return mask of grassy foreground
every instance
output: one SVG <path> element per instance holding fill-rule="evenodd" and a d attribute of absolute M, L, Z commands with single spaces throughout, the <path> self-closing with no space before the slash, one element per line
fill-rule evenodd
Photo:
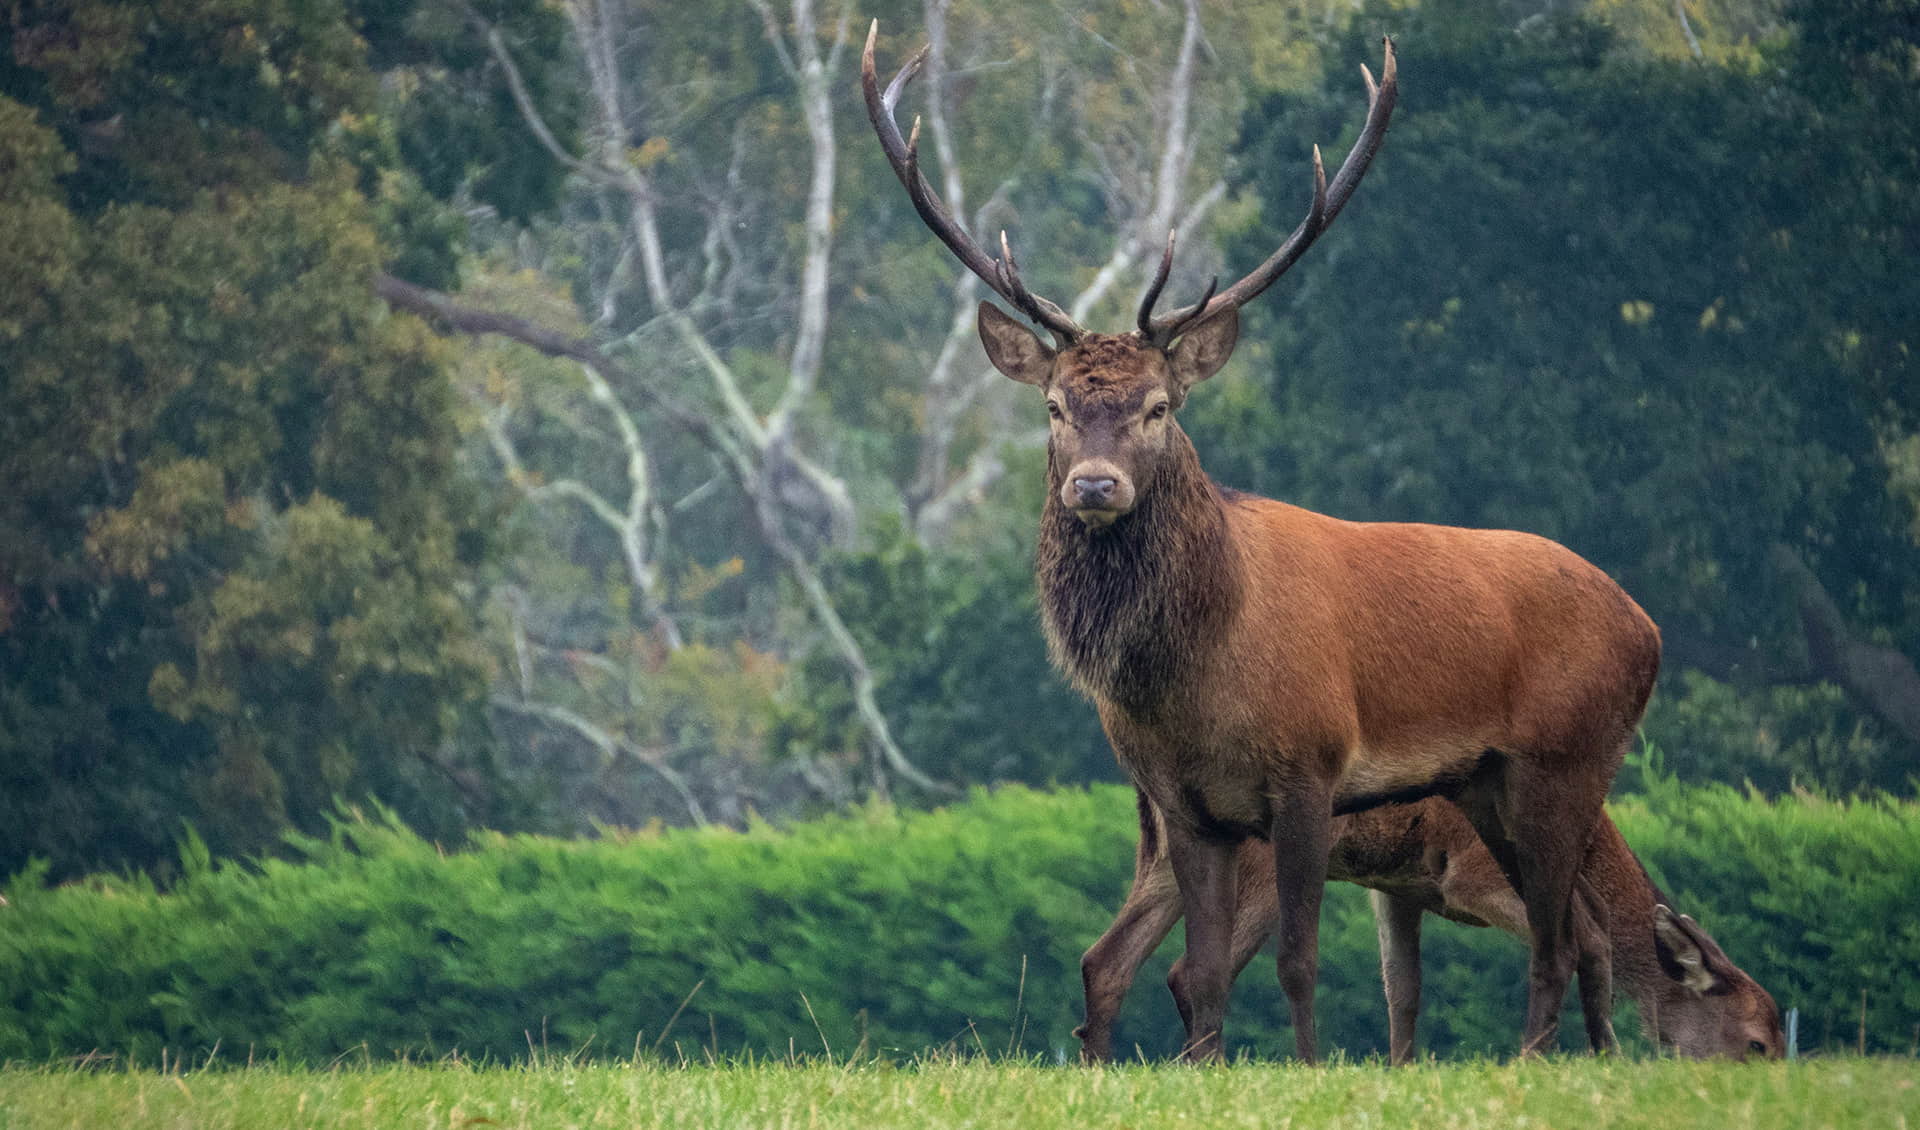
<path fill-rule="evenodd" d="M 904 1127 L 1262 1127 L 1551 1127 L 1592 1130 L 1614 1127 L 1920 1127 L 1920 1061 L 1846 1058 L 1752 1065 L 1575 1059 L 1521 1064 L 1468 1063 L 1390 1070 L 1372 1064 L 1313 1069 L 1267 1064 L 1200 1070 L 1160 1065 L 1097 1070 L 976 1061 L 698 1066 L 380 1067 L 320 1071 L 223 1069 L 177 1073 L 20 1068 L 0 1069 L 0 1126 L 10 1130 L 117 1127 L 229 1130 L 316 1128 L 452 1130 L 546 1130 L 571 1127 Z"/>

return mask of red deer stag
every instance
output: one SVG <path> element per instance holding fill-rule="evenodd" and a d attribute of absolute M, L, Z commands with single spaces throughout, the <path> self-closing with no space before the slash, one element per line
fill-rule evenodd
<path fill-rule="evenodd" d="M 1389 41 L 1378 86 L 1364 69 L 1370 108 L 1356 143 L 1330 183 L 1316 154 L 1308 215 L 1266 262 L 1228 288 L 1164 316 L 1152 312 L 1173 261 L 1172 237 L 1130 333 L 1092 334 L 1024 285 L 1003 232 L 998 259 L 979 249 L 918 171 L 917 134 L 902 138 L 893 108 L 926 55 L 916 54 L 881 92 L 873 63 L 876 23 L 863 53 L 863 95 L 884 151 L 923 221 L 973 273 L 1055 339 L 1052 347 L 992 304 L 981 303 L 977 329 L 997 370 L 1044 392 L 1051 430 L 1036 568 L 1046 634 L 1056 664 L 1095 705 L 1118 760 L 1165 818 L 1167 848 L 1187 925 L 1187 950 L 1175 996 L 1189 1004 L 1187 1057 L 1218 1057 L 1231 976 L 1235 844 L 1256 837 L 1273 845 L 1279 971 L 1303 1060 L 1317 1058 L 1312 998 L 1317 968 L 1318 915 L 1335 814 L 1434 794 L 1454 798 L 1485 840 L 1525 903 L 1532 945 L 1524 1048 L 1547 1046 L 1575 963 L 1571 890 L 1588 837 L 1654 681 L 1660 647 L 1655 625 L 1607 575 L 1560 545 L 1526 533 L 1345 521 L 1215 486 L 1174 416 L 1193 386 L 1223 367 L 1238 337 L 1238 310 L 1290 267 L 1346 204 L 1382 141 L 1396 96 L 1396 61 Z"/>
<path fill-rule="evenodd" d="M 1575 938 L 1582 951 L 1581 985 L 1589 1038 L 1597 1050 L 1614 1046 L 1604 977 L 1589 994 L 1589 949 L 1619 981 L 1660 1043 L 1687 1057 L 1778 1058 L 1784 1050 L 1779 1011 L 1771 996 L 1740 968 L 1689 917 L 1674 914 L 1610 820 L 1603 815 L 1596 824 L 1580 874 L 1598 907 Z M 1420 925 L 1428 912 L 1473 926 L 1494 926 L 1524 940 L 1529 936 L 1524 905 L 1462 813 L 1446 800 L 1430 798 L 1408 805 L 1389 805 L 1335 819 L 1327 878 L 1369 887 L 1379 932 L 1383 978 L 1389 1010 L 1390 1060 L 1397 1065 L 1411 1060 L 1420 1000 Z M 1138 969 L 1181 916 L 1180 898 L 1167 855 L 1161 817 L 1143 802 L 1141 843 L 1132 890 L 1113 924 L 1083 960 L 1088 1018 L 1079 1030 L 1085 1060 L 1098 1062 L 1110 1059 L 1112 1024 Z M 1262 844 L 1240 845 L 1231 964 L 1237 975 L 1270 935 L 1278 918 L 1272 860 Z"/>

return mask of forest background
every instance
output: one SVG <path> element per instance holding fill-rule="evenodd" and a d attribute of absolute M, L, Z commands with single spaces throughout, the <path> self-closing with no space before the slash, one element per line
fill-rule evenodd
<path fill-rule="evenodd" d="M 286 831 L 319 832 L 336 802 L 377 798 L 426 835 L 782 819 L 837 809 L 875 793 L 936 802 L 973 783 L 1113 780 L 1094 716 L 1048 669 L 1028 574 L 1045 434 L 1035 403 L 987 369 L 969 327 L 981 289 L 923 229 L 882 159 L 856 94 L 860 32 L 877 16 L 883 71 L 930 39 L 928 68 L 906 99 L 943 192 L 980 235 L 1009 229 L 1031 283 L 1095 325 L 1124 326 L 1168 228 L 1182 231 L 1176 292 L 1249 269 L 1303 214 L 1310 142 L 1342 153 L 1365 101 L 1356 67 L 1397 36 L 1406 93 L 1387 148 L 1355 204 L 1278 291 L 1252 309 L 1238 361 L 1182 414 L 1216 479 L 1347 517 L 1518 527 L 1559 539 L 1618 577 L 1664 628 L 1667 662 L 1646 730 L 1681 779 L 1911 793 L 1920 745 L 1920 408 L 1913 347 L 1920 310 L 1920 7 L 1899 0 L 1238 5 L 1150 0 L 1082 6 L 753 0 L 720 10 L 611 0 L 275 4 L 246 0 L 12 3 L 0 31 L 0 559 L 0 874 L 46 858 L 54 874 L 168 866 L 189 823 L 219 857 L 272 851 Z"/>
<path fill-rule="evenodd" d="M 454 844 L 475 828 L 576 835 L 632 826 L 792 821 L 882 797 L 937 804 L 973 786 L 1116 780 L 1093 713 L 1048 669 L 1029 574 L 1046 434 L 1035 400 L 988 370 L 970 329 L 981 289 L 923 229 L 873 141 L 857 92 L 860 39 L 873 16 L 886 75 L 925 40 L 933 51 L 902 112 L 921 115 L 931 176 L 980 238 L 1006 228 L 1031 285 L 1098 327 L 1125 327 L 1168 229 L 1180 230 L 1177 293 L 1250 270 L 1305 213 L 1310 143 L 1343 153 L 1365 104 L 1357 68 L 1395 36 L 1404 97 L 1384 152 L 1352 205 L 1281 287 L 1250 309 L 1238 359 L 1181 414 L 1216 479 L 1343 516 L 1521 528 L 1561 540 L 1617 577 L 1663 627 L 1667 660 L 1645 731 L 1679 781 L 1912 797 L 1920 758 L 1920 389 L 1914 355 L 1920 296 L 1920 6 L 1906 0 L 1347 4 L 1132 0 L 1086 5 L 746 0 L 718 8 L 631 0 L 5 2 L 0 66 L 0 872 L 178 871 L 183 840 L 219 859 L 273 853 L 349 804 L 377 801 L 426 838 Z"/>

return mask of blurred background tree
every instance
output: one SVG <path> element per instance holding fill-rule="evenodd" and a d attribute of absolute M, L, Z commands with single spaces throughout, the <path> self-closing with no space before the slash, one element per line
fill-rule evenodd
<path fill-rule="evenodd" d="M 490 674 L 475 612 L 477 568 L 497 551 L 486 486 L 457 473 L 459 439 L 445 343 L 373 302 L 367 280 L 390 261 L 447 273 L 462 242 L 458 200 L 519 214 L 553 200 L 561 178 L 542 162 L 516 174 L 512 146 L 468 153 L 456 173 L 435 162 L 422 137 L 485 132 L 473 111 L 441 112 L 479 99 L 493 82 L 471 49 L 416 8 L 181 0 L 157 5 L 8 3 L 0 27 L 0 224 L 8 249 L 0 274 L 0 657 L 0 870 L 45 855 L 60 871 L 148 864 L 167 855 L 188 822 L 221 854 L 268 850 L 289 827 L 318 830 L 335 797 L 380 796 L 434 834 L 453 835 L 474 822 L 513 821 L 521 808 L 496 770 L 480 705 Z M 553 51 L 537 4 L 508 4 L 510 15 Z"/>

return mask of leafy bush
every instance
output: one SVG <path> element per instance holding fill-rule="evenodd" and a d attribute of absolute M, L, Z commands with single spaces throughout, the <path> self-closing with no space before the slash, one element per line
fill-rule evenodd
<path fill-rule="evenodd" d="M 1122 787 L 1042 793 L 1014 786 L 929 813 L 879 807 L 786 829 L 676 831 L 590 841 L 487 835 L 451 854 L 383 818 L 341 820 L 329 839 L 297 841 L 302 860 L 214 866 L 197 840 L 185 845 L 182 880 L 165 892 L 141 877 L 46 888 L 42 869 L 15 877 L 0 912 L 0 1059 L 109 1051 L 149 1058 L 214 1046 L 318 1063 L 352 1050 L 517 1057 L 533 1042 L 551 1050 L 750 1049 L 917 1050 L 931 1046 L 1071 1052 L 1080 1009 L 1079 954 L 1108 923 L 1127 885 L 1134 833 L 1131 795 Z M 1903 1048 L 1920 1014 L 1920 929 L 1911 916 L 1920 868 L 1920 807 L 1910 802 L 1753 798 L 1723 787 L 1684 787 L 1653 775 L 1649 794 L 1617 806 L 1619 824 L 1676 897 L 1787 1005 L 1801 1005 L 1810 1041 L 1851 1043 L 1864 990 L 1871 1046 Z M 1521 1018 L 1524 950 L 1503 935 L 1436 922 L 1428 929 L 1425 1046 L 1438 1052 L 1510 1050 Z M 1366 1055 L 1385 1044 L 1372 928 L 1359 890 L 1333 888 L 1322 920 L 1322 1042 Z M 1292 1046 L 1270 964 L 1258 960 L 1242 979 L 1230 1025 L 1237 1045 L 1273 1057 Z M 1138 981 L 1118 1036 L 1161 1055 L 1177 1047 L 1177 1025 L 1161 984 L 1178 933 Z"/>

